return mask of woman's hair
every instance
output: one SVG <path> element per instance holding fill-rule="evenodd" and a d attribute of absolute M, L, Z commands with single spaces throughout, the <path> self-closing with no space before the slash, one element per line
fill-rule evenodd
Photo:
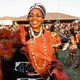
<path fill-rule="evenodd" d="M 72 29 L 71 27 L 70 32 L 74 37 L 76 40 L 76 35 L 73 28 Z"/>
<path fill-rule="evenodd" d="M 28 15 L 27 19 L 28 17 L 29 19 L 30 12 L 35 8 L 39 9 L 42 13 L 43 17 L 44 18 L 45 18 L 46 12 L 45 8 L 42 4 L 38 3 L 35 3 L 32 7 L 31 5 Z"/>

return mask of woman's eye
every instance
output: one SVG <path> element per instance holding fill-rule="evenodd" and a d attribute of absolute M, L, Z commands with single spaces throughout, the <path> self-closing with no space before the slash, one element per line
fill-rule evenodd
<path fill-rule="evenodd" d="M 41 15 L 37 15 L 36 17 L 43 17 Z"/>
<path fill-rule="evenodd" d="M 34 15 L 29 15 L 29 17 L 34 17 Z"/>
<path fill-rule="evenodd" d="M 29 15 L 29 17 L 43 17 L 40 15 Z"/>

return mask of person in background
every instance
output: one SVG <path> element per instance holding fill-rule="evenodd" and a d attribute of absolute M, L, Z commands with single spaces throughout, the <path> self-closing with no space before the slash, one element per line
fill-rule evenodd
<path fill-rule="evenodd" d="M 35 78 L 35 80 L 68 80 L 68 76 L 62 72 L 62 70 L 61 66 L 59 62 L 54 56 L 54 49 L 52 45 L 54 43 L 51 43 L 55 40 L 51 38 L 51 33 L 47 31 L 42 28 L 42 24 L 44 20 L 46 13 L 46 11 L 43 5 L 39 3 L 35 3 L 32 7 L 31 5 L 30 11 L 29 9 L 28 17 L 27 17 L 29 21 L 30 26 L 28 27 L 20 26 L 19 33 L 17 34 L 19 34 L 19 38 L 18 38 L 18 36 L 17 37 L 18 39 L 22 40 L 21 41 L 21 45 L 22 44 L 24 45 L 20 48 L 20 52 L 24 54 L 25 54 L 26 58 L 27 58 L 34 69 L 31 68 L 33 73 L 35 74 L 36 71 L 41 77 L 42 78 Z M 64 76 L 60 76 L 62 74 Z M 58 71 L 59 71 L 59 72 L 56 72 Z M 59 74 L 59 73 L 60 72 L 60 75 Z M 55 78 L 54 76 L 55 74 Z M 31 79 L 30 77 L 29 79 Z"/>
<path fill-rule="evenodd" d="M 76 39 L 79 51 L 80 49 L 80 33 L 77 33 L 76 35 Z"/>
<path fill-rule="evenodd" d="M 54 49 L 55 56 L 58 60 L 59 58 L 58 54 L 59 50 L 59 49 L 61 45 L 61 41 L 60 37 L 56 32 L 52 32 L 51 36 L 52 40 L 53 38 L 52 45 Z"/>
<path fill-rule="evenodd" d="M 77 54 L 78 49 L 77 44 L 76 35 L 73 28 L 71 28 L 70 31 L 71 37 L 70 35 L 69 46 L 68 52 L 69 50 L 69 56 L 71 61 L 72 67 L 70 68 L 74 68 L 73 69 L 77 67 L 79 64 L 78 65 Z"/>
<path fill-rule="evenodd" d="M 51 23 L 52 25 L 50 27 L 50 32 L 57 32 L 55 31 L 56 27 L 55 29 L 55 25 L 52 21 Z"/>
<path fill-rule="evenodd" d="M 61 45 L 61 41 L 60 37 L 56 31 L 55 33 L 55 28 L 53 24 L 50 28 L 51 36 L 53 45 L 52 43 L 52 45 L 54 49 L 55 55 L 56 58 L 59 59 L 58 55 L 59 49 Z"/>
<path fill-rule="evenodd" d="M 46 30 L 49 31 L 50 31 L 50 27 L 52 26 L 52 21 L 48 20 L 46 26 Z"/>

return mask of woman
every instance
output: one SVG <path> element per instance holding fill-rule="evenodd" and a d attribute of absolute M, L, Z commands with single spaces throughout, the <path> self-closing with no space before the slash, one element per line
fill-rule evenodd
<path fill-rule="evenodd" d="M 76 39 L 79 51 L 80 49 L 80 33 L 77 33 L 76 35 Z"/>
<path fill-rule="evenodd" d="M 54 48 L 55 56 L 58 60 L 59 59 L 58 54 L 59 49 L 61 45 L 61 42 L 60 37 L 56 32 L 52 32 L 51 36 L 52 40 L 52 47 Z"/>
<path fill-rule="evenodd" d="M 45 80 L 54 80 L 54 75 L 53 77 L 54 71 L 53 71 L 55 67 L 57 70 L 59 70 L 57 69 L 61 70 L 60 66 L 57 64 L 59 64 L 57 59 L 55 59 L 54 54 L 54 48 L 52 46 L 52 42 L 51 33 L 46 31 L 47 30 L 43 30 L 41 25 L 42 25 L 43 22 L 46 14 L 45 8 L 40 4 L 35 4 L 35 5 L 31 7 L 29 12 L 28 14 L 28 18 L 30 25 L 28 28 L 24 28 L 23 26 L 20 26 L 20 37 L 18 38 L 21 38 L 21 41 L 24 46 L 19 50 L 23 53 L 24 53 L 26 57 L 27 57 L 29 61 L 32 65 L 37 73 Z M 62 77 L 57 78 L 59 77 L 55 77 L 55 80 L 68 80 L 67 76 L 63 73 L 61 74 L 65 75 L 63 77 L 65 78 L 59 79 Z M 58 67 L 58 69 L 56 68 Z M 56 74 L 56 71 L 55 72 Z"/>
<path fill-rule="evenodd" d="M 58 35 L 55 31 L 54 25 L 53 24 L 50 28 L 51 36 L 53 43 L 52 45 L 54 49 L 55 55 L 56 58 L 59 59 L 58 55 L 59 49 L 61 45 L 61 40 L 59 34 Z"/>
<path fill-rule="evenodd" d="M 78 49 L 77 44 L 77 42 L 76 38 L 77 38 L 73 28 L 71 28 L 70 31 L 71 37 L 70 35 L 69 47 L 68 52 L 69 50 L 69 56 L 71 61 L 72 67 L 70 68 L 75 68 L 79 65 L 77 59 L 77 55 L 76 57 Z"/>

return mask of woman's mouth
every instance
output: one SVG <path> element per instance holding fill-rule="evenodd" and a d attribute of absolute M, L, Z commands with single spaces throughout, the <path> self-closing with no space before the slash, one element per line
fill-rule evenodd
<path fill-rule="evenodd" d="M 39 22 L 36 21 L 33 21 L 32 24 L 35 25 Z"/>

